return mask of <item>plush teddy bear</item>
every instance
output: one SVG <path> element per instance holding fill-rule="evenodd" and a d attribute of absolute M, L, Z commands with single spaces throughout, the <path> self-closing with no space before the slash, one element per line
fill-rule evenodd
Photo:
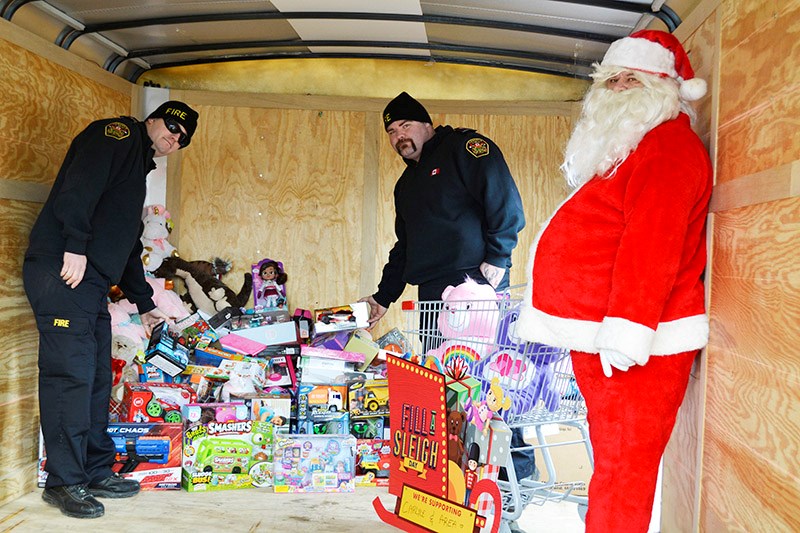
<path fill-rule="evenodd" d="M 136 360 L 139 356 L 143 357 L 146 344 L 146 333 L 143 326 L 135 322 L 122 304 L 118 303 L 109 303 L 108 307 L 111 318 L 112 336 L 111 346 L 112 368 L 113 375 L 111 397 L 115 402 L 121 402 L 125 382 L 135 383 L 139 381 Z"/>
<path fill-rule="evenodd" d="M 153 272 L 160 266 L 164 258 L 178 255 L 176 249 L 167 239 L 172 231 L 173 225 L 170 214 L 163 205 L 157 204 L 144 207 L 142 218 L 144 228 L 141 239 L 143 245 L 142 260 L 146 272 Z"/>
<path fill-rule="evenodd" d="M 249 300 L 252 287 L 252 274 L 248 272 L 244 274 L 244 282 L 239 292 L 235 293 L 226 285 L 214 276 L 209 275 L 204 261 L 187 261 L 179 257 L 168 257 L 163 260 L 161 266 L 153 272 L 155 276 L 165 278 L 180 277 L 186 285 L 189 302 L 194 310 L 199 310 L 211 316 L 228 307 L 241 308 L 245 306 Z"/>
<path fill-rule="evenodd" d="M 442 294 L 443 305 L 437 319 L 438 328 L 444 340 L 437 348 L 429 350 L 426 354 L 436 356 L 446 367 L 452 358 L 461 358 L 467 361 L 470 365 L 492 351 L 499 317 L 499 311 L 496 293 L 490 285 L 480 284 L 468 277 L 460 285 L 447 287 Z"/>
<path fill-rule="evenodd" d="M 463 441 L 464 431 L 464 426 L 466 422 L 466 416 L 464 412 L 456 410 L 448 411 L 447 418 L 448 442 L 448 459 L 460 466 L 464 455 L 464 445 Z"/>

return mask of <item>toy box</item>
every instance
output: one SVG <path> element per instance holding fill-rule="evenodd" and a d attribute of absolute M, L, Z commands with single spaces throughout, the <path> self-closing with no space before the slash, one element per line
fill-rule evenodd
<path fill-rule="evenodd" d="M 219 339 L 219 336 L 206 320 L 201 317 L 198 312 L 174 323 L 174 329 L 180 332 L 181 339 L 178 341 L 191 349 L 199 344 L 207 345 Z"/>
<path fill-rule="evenodd" d="M 298 421 L 298 429 L 297 433 L 302 434 L 327 435 L 348 433 L 350 429 L 350 419 L 349 414 L 345 411 L 339 411 L 335 412 L 318 412 L 311 415 L 308 419 Z"/>
<path fill-rule="evenodd" d="M 194 351 L 194 362 L 196 365 L 209 366 L 219 366 L 220 362 L 226 360 L 242 360 L 245 356 L 242 354 L 221 349 L 210 346 L 206 347 L 197 346 Z"/>
<path fill-rule="evenodd" d="M 320 384 L 345 382 L 343 378 L 344 374 L 352 372 L 355 367 L 354 363 L 342 360 L 315 357 L 301 356 L 299 364 L 301 380 L 306 383 Z"/>
<path fill-rule="evenodd" d="M 242 398 L 246 404 L 249 402 L 251 416 L 252 420 L 271 422 L 276 432 L 288 433 L 291 415 L 292 399 L 289 392 L 281 393 L 261 394 Z"/>
<path fill-rule="evenodd" d="M 388 416 L 389 412 L 389 390 L 387 380 L 372 380 L 362 381 L 358 380 L 349 383 L 348 388 L 348 394 L 349 410 L 352 418 L 379 417 Z"/>
<path fill-rule="evenodd" d="M 139 481 L 142 490 L 180 489 L 181 477 L 182 423 L 155 423 L 145 424 L 119 423 L 109 425 L 107 431 L 114 442 L 116 453 L 115 463 L 112 468 L 123 477 Z"/>
<path fill-rule="evenodd" d="M 361 330 L 356 330 L 353 334 L 345 346 L 345 351 L 362 354 L 365 357 L 358 367 L 359 372 L 367 369 L 378 354 L 380 349 L 378 344 L 372 340 L 368 332 Z"/>
<path fill-rule="evenodd" d="M 39 432 L 38 459 L 37 476 L 37 487 L 44 488 L 47 477 L 47 473 L 45 470 L 46 458 L 46 454 L 42 432 L 40 427 Z"/>
<path fill-rule="evenodd" d="M 145 353 L 145 360 L 159 368 L 171 376 L 177 375 L 187 366 L 189 359 L 189 354 L 187 348 L 177 342 L 177 336 L 170 331 L 166 322 L 162 322 L 154 328 Z"/>
<path fill-rule="evenodd" d="M 369 327 L 368 319 L 369 317 L 369 310 L 367 302 L 359 302 L 346 305 L 326 308 L 316 309 L 314 313 L 315 320 L 314 327 L 315 334 L 320 334 L 338 331 L 343 331 Z"/>
<path fill-rule="evenodd" d="M 355 479 L 356 486 L 388 486 L 388 481 L 390 466 L 391 449 L 390 440 L 379 439 L 357 439 Z"/>
<path fill-rule="evenodd" d="M 354 478 L 356 445 L 356 438 L 350 435 L 276 435 L 274 443 L 274 492 L 279 493 L 344 492 L 353 492 L 355 488 Z"/>
<path fill-rule="evenodd" d="M 182 422 L 181 407 L 197 400 L 196 392 L 187 384 L 151 383 L 141 383 L 137 384 L 125 383 L 120 416 L 121 421 L 141 423 L 156 422 L 178 423 Z"/>
<path fill-rule="evenodd" d="M 159 383 L 171 383 L 175 381 L 175 378 L 166 373 L 161 369 L 150 363 L 144 363 L 137 365 L 138 368 L 139 382 L 144 383 L 148 383 L 152 382 Z"/>
<path fill-rule="evenodd" d="M 388 418 L 381 417 L 365 418 L 355 418 L 351 416 L 350 421 L 350 433 L 360 439 L 389 439 L 389 429 Z"/>
<path fill-rule="evenodd" d="M 182 411 L 184 418 L 182 477 L 182 487 L 189 492 L 211 491 L 272 486 L 272 449 L 273 427 L 270 423 L 250 420 L 248 409 L 244 403 L 232 403 L 192 404 L 185 405 Z"/>
<path fill-rule="evenodd" d="M 260 327 L 273 324 L 289 322 L 293 319 L 286 310 L 273 310 L 271 311 L 249 312 L 236 316 L 231 317 L 231 319 L 225 323 L 223 327 L 231 331 L 236 331 L 240 330 Z"/>
<path fill-rule="evenodd" d="M 345 385 L 333 385 L 321 384 L 317 385 L 302 383 L 298 386 L 297 397 L 297 416 L 299 420 L 304 420 L 309 419 L 312 414 L 323 412 L 333 412 L 346 410 L 347 388 Z"/>
<path fill-rule="evenodd" d="M 302 343 L 309 343 L 313 335 L 313 321 L 311 312 L 308 310 L 296 308 L 293 313 L 292 318 L 297 327 L 299 341 Z"/>

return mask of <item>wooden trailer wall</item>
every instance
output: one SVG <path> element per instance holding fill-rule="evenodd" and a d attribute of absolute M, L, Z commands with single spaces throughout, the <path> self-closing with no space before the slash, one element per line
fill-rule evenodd
<path fill-rule="evenodd" d="M 0 329 L 3 341 L 0 364 L 0 504 L 12 500 L 34 488 L 38 439 L 37 356 L 38 336 L 32 314 L 22 287 L 21 267 L 29 232 L 53 181 L 71 140 L 89 122 L 98 117 L 130 114 L 133 85 L 67 53 L 5 21 L 0 19 L 0 92 L 2 99 L 0 110 L 0 279 Z"/>
<path fill-rule="evenodd" d="M 235 269 L 223 279 L 236 291 L 241 286 L 243 273 L 262 257 L 281 259 L 289 277 L 287 288 L 290 307 L 317 308 L 353 302 L 374 291 L 394 239 L 393 185 L 405 165 L 389 144 L 379 116 L 386 100 L 327 97 L 232 95 L 228 93 L 175 92 L 171 94 L 197 107 L 201 115 L 199 128 L 190 148 L 181 153 L 179 173 L 170 170 L 167 205 L 179 224 L 170 239 L 186 259 L 208 259 L 216 255 L 232 260 Z M 502 149 L 520 189 L 528 222 L 513 257 L 512 282 L 523 283 L 528 249 L 537 229 L 566 193 L 558 168 L 562 150 L 570 131 L 575 104 L 444 102 L 426 102 L 435 122 L 473 128 L 493 138 Z M 373 333 L 378 336 L 389 328 L 406 326 L 398 301 Z M 416 299 L 416 290 L 407 289 L 404 299 Z"/>

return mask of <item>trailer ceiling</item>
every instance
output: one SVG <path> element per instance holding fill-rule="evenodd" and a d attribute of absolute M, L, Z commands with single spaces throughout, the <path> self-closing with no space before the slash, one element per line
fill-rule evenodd
<path fill-rule="evenodd" d="M 659 21 L 654 27 L 672 32 L 682 21 L 669 4 L 698 3 L 692 0 L 501 0 L 339 0 L 219 0 L 213 1 L 179 0 L 165 1 L 143 0 L 0 0 L 0 15 L 134 83 L 149 69 L 230 61 L 290 58 L 378 58 L 465 64 L 535 72 L 586 79 L 594 62 L 601 59 L 610 42 Z"/>

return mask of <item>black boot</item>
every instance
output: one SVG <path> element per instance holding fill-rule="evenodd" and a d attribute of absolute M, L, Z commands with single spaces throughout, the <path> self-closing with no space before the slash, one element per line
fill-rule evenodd
<path fill-rule="evenodd" d="M 115 473 L 105 479 L 89 484 L 88 489 L 91 494 L 96 497 L 107 498 L 124 498 L 131 497 L 139 493 L 140 486 L 138 481 L 124 478 Z"/>
<path fill-rule="evenodd" d="M 42 497 L 44 501 L 51 505 L 59 507 L 62 513 L 69 517 L 80 518 L 95 518 L 103 516 L 104 512 L 104 506 L 96 500 L 94 496 L 88 492 L 86 485 L 71 485 L 46 488 L 43 492 Z"/>

